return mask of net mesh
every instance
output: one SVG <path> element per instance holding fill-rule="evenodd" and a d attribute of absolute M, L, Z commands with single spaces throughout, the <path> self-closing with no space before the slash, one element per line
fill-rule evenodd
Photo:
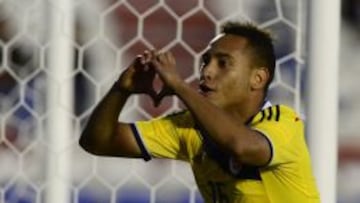
<path fill-rule="evenodd" d="M 148 163 L 141 160 L 93 157 L 79 148 L 77 141 L 91 111 L 123 69 L 138 54 L 145 50 L 154 48 L 172 51 L 177 59 L 181 76 L 195 87 L 199 76 L 198 67 L 200 55 L 210 39 L 214 37 L 219 30 L 222 23 L 228 20 L 239 20 L 252 21 L 271 31 L 276 38 L 277 68 L 274 81 L 270 87 L 269 99 L 274 103 L 284 103 L 303 113 L 303 101 L 302 90 L 304 78 L 303 57 L 303 6 L 300 0 L 189 0 L 185 1 L 167 0 L 149 0 L 145 1 L 127 0 L 76 0 L 73 6 L 75 14 L 75 37 L 71 39 L 75 57 L 72 74 L 58 84 L 59 94 L 63 85 L 74 82 L 74 110 L 68 110 L 66 106 L 60 107 L 65 110 L 73 125 L 70 145 L 56 155 L 57 158 L 70 158 L 70 177 L 62 177 L 70 182 L 71 202 L 192 202 L 203 202 L 197 188 L 189 166 L 183 162 L 164 160 L 154 160 Z M 51 0 L 1 0 L 0 5 L 0 172 L 0 202 L 45 202 L 44 196 L 48 185 L 46 174 L 46 156 L 50 148 L 45 129 L 51 110 L 47 105 L 47 84 L 54 78 L 49 68 L 48 53 L 52 43 L 49 39 L 50 15 L 48 11 L 53 5 Z M 184 108 L 183 104 L 175 97 L 166 98 L 158 108 L 154 108 L 149 98 L 145 96 L 135 96 L 130 98 L 120 119 L 126 121 L 142 120 L 167 114 Z M 59 166 L 58 177 L 66 176 Z M 155 81 L 157 88 L 161 87 L 160 81 Z M 67 13 L 58 9 L 63 16 Z"/>

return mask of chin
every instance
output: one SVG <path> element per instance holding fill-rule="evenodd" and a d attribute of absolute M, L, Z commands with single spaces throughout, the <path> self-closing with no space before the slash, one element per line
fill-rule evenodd
<path fill-rule="evenodd" d="M 221 102 L 217 100 L 216 99 L 214 96 L 215 95 L 207 94 L 202 94 L 206 100 L 213 104 L 214 105 L 221 108 L 224 106 L 220 104 L 222 103 Z"/>

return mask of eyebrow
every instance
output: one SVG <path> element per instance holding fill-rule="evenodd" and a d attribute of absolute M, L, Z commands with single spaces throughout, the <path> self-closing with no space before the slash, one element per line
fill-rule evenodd
<path fill-rule="evenodd" d="M 233 58 L 230 54 L 222 52 L 216 52 L 212 54 L 214 55 L 214 56 L 218 58 L 224 58 L 233 59 Z"/>
<path fill-rule="evenodd" d="M 214 56 L 217 58 L 226 58 L 233 59 L 233 56 L 227 53 L 222 52 L 218 51 L 213 52 L 210 50 L 209 50 L 205 52 L 201 55 L 203 57 L 207 55 Z"/>

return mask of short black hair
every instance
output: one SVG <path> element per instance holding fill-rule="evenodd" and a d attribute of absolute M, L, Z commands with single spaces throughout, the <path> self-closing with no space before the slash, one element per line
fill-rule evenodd
<path fill-rule="evenodd" d="M 250 48 L 252 58 L 252 62 L 254 66 L 259 67 L 266 67 L 270 73 L 270 77 L 266 84 L 265 89 L 266 91 L 273 79 L 275 70 L 276 62 L 276 58 L 273 43 L 273 39 L 271 35 L 267 30 L 261 29 L 253 23 L 247 22 L 245 23 L 229 21 L 222 25 L 221 33 L 235 35 L 243 37 L 247 39 L 248 43 L 248 48 Z"/>

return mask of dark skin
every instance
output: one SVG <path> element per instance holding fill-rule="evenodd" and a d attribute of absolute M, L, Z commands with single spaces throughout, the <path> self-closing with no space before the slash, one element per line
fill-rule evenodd
<path fill-rule="evenodd" d="M 140 157 L 141 153 L 129 125 L 118 121 L 118 116 L 121 112 L 128 97 L 132 94 L 144 93 L 150 95 L 156 105 L 168 93 L 174 94 L 184 102 L 193 116 L 208 133 L 221 149 L 231 154 L 233 158 L 241 163 L 256 165 L 263 165 L 267 163 L 272 155 L 269 144 L 263 136 L 245 125 L 246 121 L 260 110 L 264 96 L 264 89 L 269 78 L 269 73 L 265 67 L 253 67 L 249 53 L 247 40 L 241 36 L 229 35 L 220 35 L 211 42 L 203 57 L 203 64 L 201 68 L 200 89 L 200 94 L 181 79 L 176 70 L 176 62 L 171 52 L 158 53 L 154 51 L 146 52 L 135 60 L 120 77 L 118 81 L 116 91 L 112 90 L 102 99 L 90 117 L 89 121 L 80 138 L 80 144 L 83 148 L 91 153 L 98 155 L 126 157 Z M 150 83 L 157 73 L 166 86 L 165 91 L 159 94 L 155 93 Z"/>

